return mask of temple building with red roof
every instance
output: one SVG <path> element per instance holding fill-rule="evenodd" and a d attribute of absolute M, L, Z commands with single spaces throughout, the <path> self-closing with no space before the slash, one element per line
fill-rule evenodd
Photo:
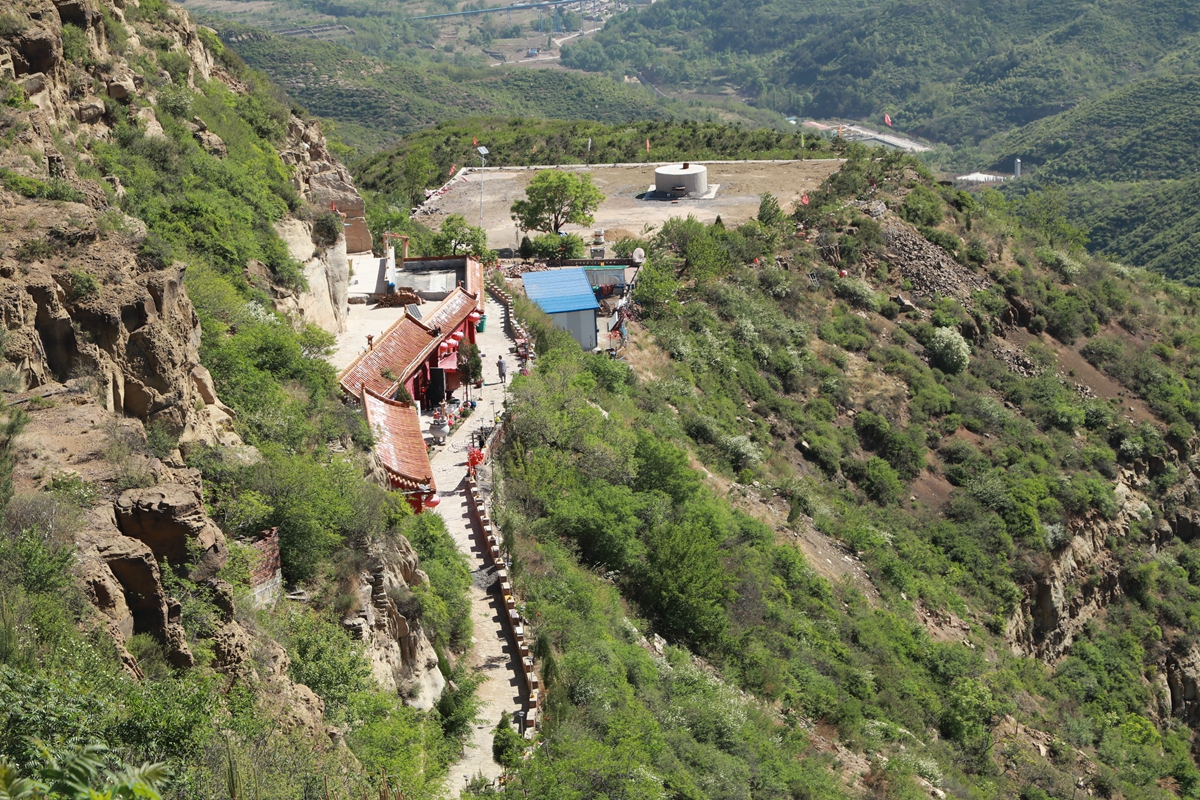
<path fill-rule="evenodd" d="M 439 304 L 419 318 L 409 311 L 386 330 L 374 343 L 342 372 L 338 380 L 344 393 L 358 400 L 364 387 L 383 397 L 394 398 L 402 387 L 422 408 L 434 407 L 462 385 L 457 373 L 457 347 L 464 342 L 476 343 L 476 324 L 481 317 L 481 299 L 457 286 Z"/>
<path fill-rule="evenodd" d="M 464 343 L 476 343 L 476 325 L 483 316 L 483 299 L 458 285 L 428 311 L 420 315 L 421 306 L 411 307 L 339 375 L 341 391 L 359 402 L 375 441 L 375 451 L 393 489 L 404 493 L 416 511 L 436 505 L 436 487 L 419 413 L 420 409 L 434 407 L 462 385 L 457 370 L 457 350 Z"/>
<path fill-rule="evenodd" d="M 408 495 L 413 501 L 414 507 L 420 510 L 425 500 L 436 494 L 436 485 L 420 421 L 415 406 L 381 396 L 364 385 L 360 398 L 364 415 L 375 440 L 375 452 L 389 479 L 392 488 Z"/>

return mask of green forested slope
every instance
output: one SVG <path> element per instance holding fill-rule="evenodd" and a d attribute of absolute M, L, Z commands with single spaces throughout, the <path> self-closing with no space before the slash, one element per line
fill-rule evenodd
<path fill-rule="evenodd" d="M 599 77 L 543 70 L 483 69 L 423 64 L 410 65 L 377 61 L 336 44 L 255 34 L 231 45 L 250 66 L 261 69 L 313 113 L 371 134 L 366 144 L 377 145 L 445 119 L 481 113 L 509 114 L 519 116 L 598 119 L 620 122 L 666 115 L 669 111 L 646 90 L 624 85 Z"/>
<path fill-rule="evenodd" d="M 1119 85 L 1181 46 L 1200 28 L 1200 18 L 1191 4 L 1178 0 L 1144 4 L 1127 0 L 1008 3 L 944 0 L 925 2 L 820 3 L 800 6 L 779 2 L 745 4 L 728 0 L 664 0 L 643 11 L 620 14 L 597 37 L 565 47 L 563 63 L 595 71 L 641 71 L 653 81 L 689 89 L 732 85 L 762 105 L 791 113 L 879 118 L 888 110 L 900 128 L 947 142 L 977 141 L 992 133 L 1051 114 Z"/>
<path fill-rule="evenodd" d="M 1140 81 L 1082 104 L 1067 112 L 1034 123 L 988 143 L 988 151 L 996 154 L 993 167 L 1008 169 L 1017 156 L 1044 181 L 1106 181 L 1165 180 L 1181 178 L 1200 169 L 1200 152 L 1196 121 L 1200 116 L 1200 76 L 1169 76 Z"/>
<path fill-rule="evenodd" d="M 1180 180 L 1135 182 L 1112 184 L 1089 183 L 1071 187 L 1072 213 L 1090 232 L 1090 247 L 1127 263 L 1139 265 L 1192 285 L 1200 284 L 1200 210 L 1195 201 L 1200 188 L 1200 176 L 1192 175 Z"/>
<path fill-rule="evenodd" d="M 622 363 L 585 352 L 526 304 L 517 309 L 530 322 L 539 353 L 532 375 L 515 379 L 496 513 L 513 561 L 513 580 L 534 622 L 545 700 L 542 745 L 510 775 L 504 797 L 821 798 L 859 794 L 828 781 L 829 772 L 858 776 L 871 797 L 1064 798 L 1082 795 L 1159 800 L 1200 795 L 1200 780 L 1184 709 L 1171 710 L 1153 680 L 1190 652 L 1200 618 L 1200 543 L 1150 528 L 1185 498 L 1200 410 L 1198 296 L 1149 273 L 1050 249 L 1041 220 L 991 194 L 983 205 L 912 175 L 910 162 L 852 149 L 848 164 L 790 220 L 764 203 L 761 218 L 734 229 L 676 218 L 643 242 L 651 257 L 635 291 L 642 324 Z M 906 314 L 887 297 L 911 291 L 903 258 L 883 263 L 882 226 L 846 208 L 848 199 L 881 199 L 941 247 L 965 243 L 958 266 L 992 285 L 965 298 L 922 299 Z M 1060 659 L 1015 655 L 1013 620 L 1029 626 L 1028 648 L 1056 641 L 1055 591 L 1095 612 Z M 1117 483 L 1145 473 L 1139 487 L 1153 509 L 1133 520 Z M 795 220 L 822 230 L 820 249 L 788 236 Z M 662 659 L 640 637 L 649 631 L 670 642 Z M 1135 396 L 1152 411 L 1149 422 L 1125 414 Z M 822 540 L 832 543 L 826 559 L 796 554 Z M 868 756 L 859 763 L 843 750 L 830 760 L 834 740 Z M 777 252 L 787 268 L 755 264 Z M 868 581 L 834 562 L 862 564 Z M 738 688 L 755 699 L 747 707 L 732 700 Z M 1092 529 L 1110 532 L 1092 551 Z"/>
<path fill-rule="evenodd" d="M 449 119 L 488 114 L 540 119 L 591 120 L 616 124 L 660 118 L 721 118 L 763 125 L 770 115 L 753 109 L 729 110 L 709 104 L 690 105 L 658 98 L 648 89 L 598 76 L 556 70 L 507 67 L 488 68 L 415 61 L 377 60 L 333 43 L 273 36 L 230 25 L 221 25 L 225 38 L 237 37 L 230 47 L 251 66 L 262 70 L 311 112 L 336 122 L 346 140 L 364 154 L 394 142 L 398 137 Z"/>
<path fill-rule="evenodd" d="M 1027 178 L 1009 188 L 1012 192 L 1056 183 L 1068 189 L 1071 216 L 1091 232 L 1091 249 L 1187 282 L 1195 282 L 1200 267 L 1193 196 L 1200 159 L 1195 121 L 1200 111 L 1200 78 L 1187 75 L 1157 75 L 1120 88 L 1063 113 L 989 140 L 976 155 L 999 170 L 1008 171 L 1016 157 L 1022 158 Z"/>

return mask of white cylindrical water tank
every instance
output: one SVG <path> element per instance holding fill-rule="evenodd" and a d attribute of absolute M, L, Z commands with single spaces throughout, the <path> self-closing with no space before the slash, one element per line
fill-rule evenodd
<path fill-rule="evenodd" d="M 680 196 L 685 195 L 702 195 L 706 193 L 708 188 L 707 179 L 707 168 L 702 165 L 684 163 L 659 167 L 655 171 L 655 187 L 657 193 Z"/>

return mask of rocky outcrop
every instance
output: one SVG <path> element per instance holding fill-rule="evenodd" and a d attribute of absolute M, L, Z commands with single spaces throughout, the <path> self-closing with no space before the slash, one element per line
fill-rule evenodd
<path fill-rule="evenodd" d="M 411 588 L 428 583 L 428 577 L 419 568 L 419 560 L 409 543 L 402 538 L 394 542 L 373 543 L 368 568 L 361 573 L 358 588 L 361 605 L 357 615 L 343 619 L 343 624 L 351 634 L 362 640 L 376 680 L 384 688 L 399 693 L 408 704 L 422 710 L 430 710 L 447 684 L 438 667 L 437 654 L 415 617 L 416 605 Z"/>
<path fill-rule="evenodd" d="M 365 203 L 354 186 L 350 174 L 329 152 L 318 120 L 306 123 L 294 115 L 289 122 L 287 141 L 280 155 L 285 164 L 294 167 L 293 183 L 319 213 L 335 212 L 344 216 L 344 235 L 347 253 L 369 252 L 372 248 L 372 239 L 365 220 Z"/>
<path fill-rule="evenodd" d="M 991 285 L 985 277 L 975 274 L 954 260 L 946 250 L 930 242 L 909 226 L 896 223 L 884 228 L 884 236 L 890 262 L 899 268 L 901 275 L 911 283 L 913 294 L 932 299 L 949 295 L 967 303 L 975 291 L 986 289 Z"/>
<path fill-rule="evenodd" d="M 275 287 L 270 288 L 276 310 L 292 315 L 335 334 L 345 331 L 348 309 L 348 290 L 350 274 L 346 238 L 340 238 L 336 244 L 326 249 L 319 248 L 313 243 L 311 223 L 289 218 L 276 224 L 276 230 L 288 247 L 291 257 L 302 264 L 308 288 L 305 292 L 295 293 Z"/>
<path fill-rule="evenodd" d="M 161 484 L 156 486 L 125 491 L 115 503 L 117 525 L 123 534 L 147 544 L 158 561 L 166 560 L 175 568 L 195 560 L 190 578 L 197 581 L 208 579 L 226 564 L 228 553 L 224 532 L 207 516 L 200 492 L 192 487 L 179 484 Z"/>
<path fill-rule="evenodd" d="M 1054 542 L 1048 560 L 1029 586 L 1020 607 L 1009 620 L 1006 630 L 1006 638 L 1015 653 L 1037 657 L 1052 662 L 1066 654 L 1075 638 L 1084 626 L 1124 592 L 1120 579 L 1120 564 L 1108 544 L 1109 538 L 1122 539 L 1128 535 L 1131 523 L 1151 518 L 1152 513 L 1143 496 L 1129 485 L 1138 479 L 1132 471 L 1126 470 L 1115 486 L 1119 510 L 1113 520 L 1104 520 L 1095 510 L 1068 522 L 1060 541 Z"/>
<path fill-rule="evenodd" d="M 7 331 L 4 355 L 28 388 L 84 374 L 94 376 L 107 409 L 136 417 L 149 424 L 161 423 L 184 443 L 197 441 L 229 445 L 241 444 L 232 427 L 233 412 L 218 400 L 208 372 L 199 363 L 199 322 L 184 289 L 180 265 L 146 269 L 133 252 L 132 237 L 114 236 L 74 257 L 69 266 L 59 259 L 20 264 L 11 254 L 29 241 L 69 237 L 95 241 L 100 239 L 95 212 L 79 204 L 58 210 L 20 202 L 8 216 L 24 220 L 20 233 L 9 238 L 13 247 L 0 253 L 0 316 Z M 72 215 L 78 224 L 70 231 L 45 216 Z"/>
<path fill-rule="evenodd" d="M 142 77 L 134 73 L 115 44 L 108 39 L 99 4 L 96 0 L 33 0 L 22 5 L 23 14 L 13 15 L 14 23 L 0 35 L 0 70 L 9 71 L 24 86 L 28 100 L 49 117 L 61 120 L 73 119 L 86 126 L 105 124 L 106 109 L 101 98 L 83 88 L 91 87 L 122 103 L 128 103 L 145 89 Z M 184 54 L 188 57 L 187 76 L 177 76 L 193 87 L 196 80 L 208 81 L 214 73 L 214 61 L 201 42 L 197 30 L 182 7 L 173 6 L 168 14 L 156 21 L 157 48 Z M 70 63 L 64 57 L 61 29 L 66 23 L 83 30 L 87 51 L 87 63 Z M 123 3 L 104 4 L 112 22 L 129 30 Z M 138 37 L 131 36 L 127 46 L 139 44 Z M 164 72 L 155 78 L 171 80 Z"/>
<path fill-rule="evenodd" d="M 194 663 L 181 622 L 181 606 L 177 601 L 167 596 L 163 587 L 159 565 L 151 548 L 145 544 L 120 534 L 110 505 L 91 513 L 89 528 L 77 536 L 78 561 L 77 570 L 89 599 L 108 621 L 128 668 L 132 661 L 123 645 L 133 634 L 144 633 L 151 635 L 162 644 L 170 663 L 178 667 L 190 667 Z"/>
<path fill-rule="evenodd" d="M 195 139 L 206 151 L 215 156 L 223 158 L 227 155 L 227 148 L 223 140 L 216 134 L 208 130 L 207 124 L 200 117 L 194 117 L 191 122 L 185 123 Z"/>

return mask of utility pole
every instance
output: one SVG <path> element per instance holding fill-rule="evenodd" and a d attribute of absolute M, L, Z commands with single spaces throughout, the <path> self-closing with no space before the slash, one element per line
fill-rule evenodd
<path fill-rule="evenodd" d="M 484 182 L 486 163 L 486 157 L 489 153 L 488 149 L 484 146 L 480 146 L 476 149 L 481 158 L 481 164 L 480 185 L 481 189 L 480 196 L 480 227 L 483 228 L 484 224 Z"/>

